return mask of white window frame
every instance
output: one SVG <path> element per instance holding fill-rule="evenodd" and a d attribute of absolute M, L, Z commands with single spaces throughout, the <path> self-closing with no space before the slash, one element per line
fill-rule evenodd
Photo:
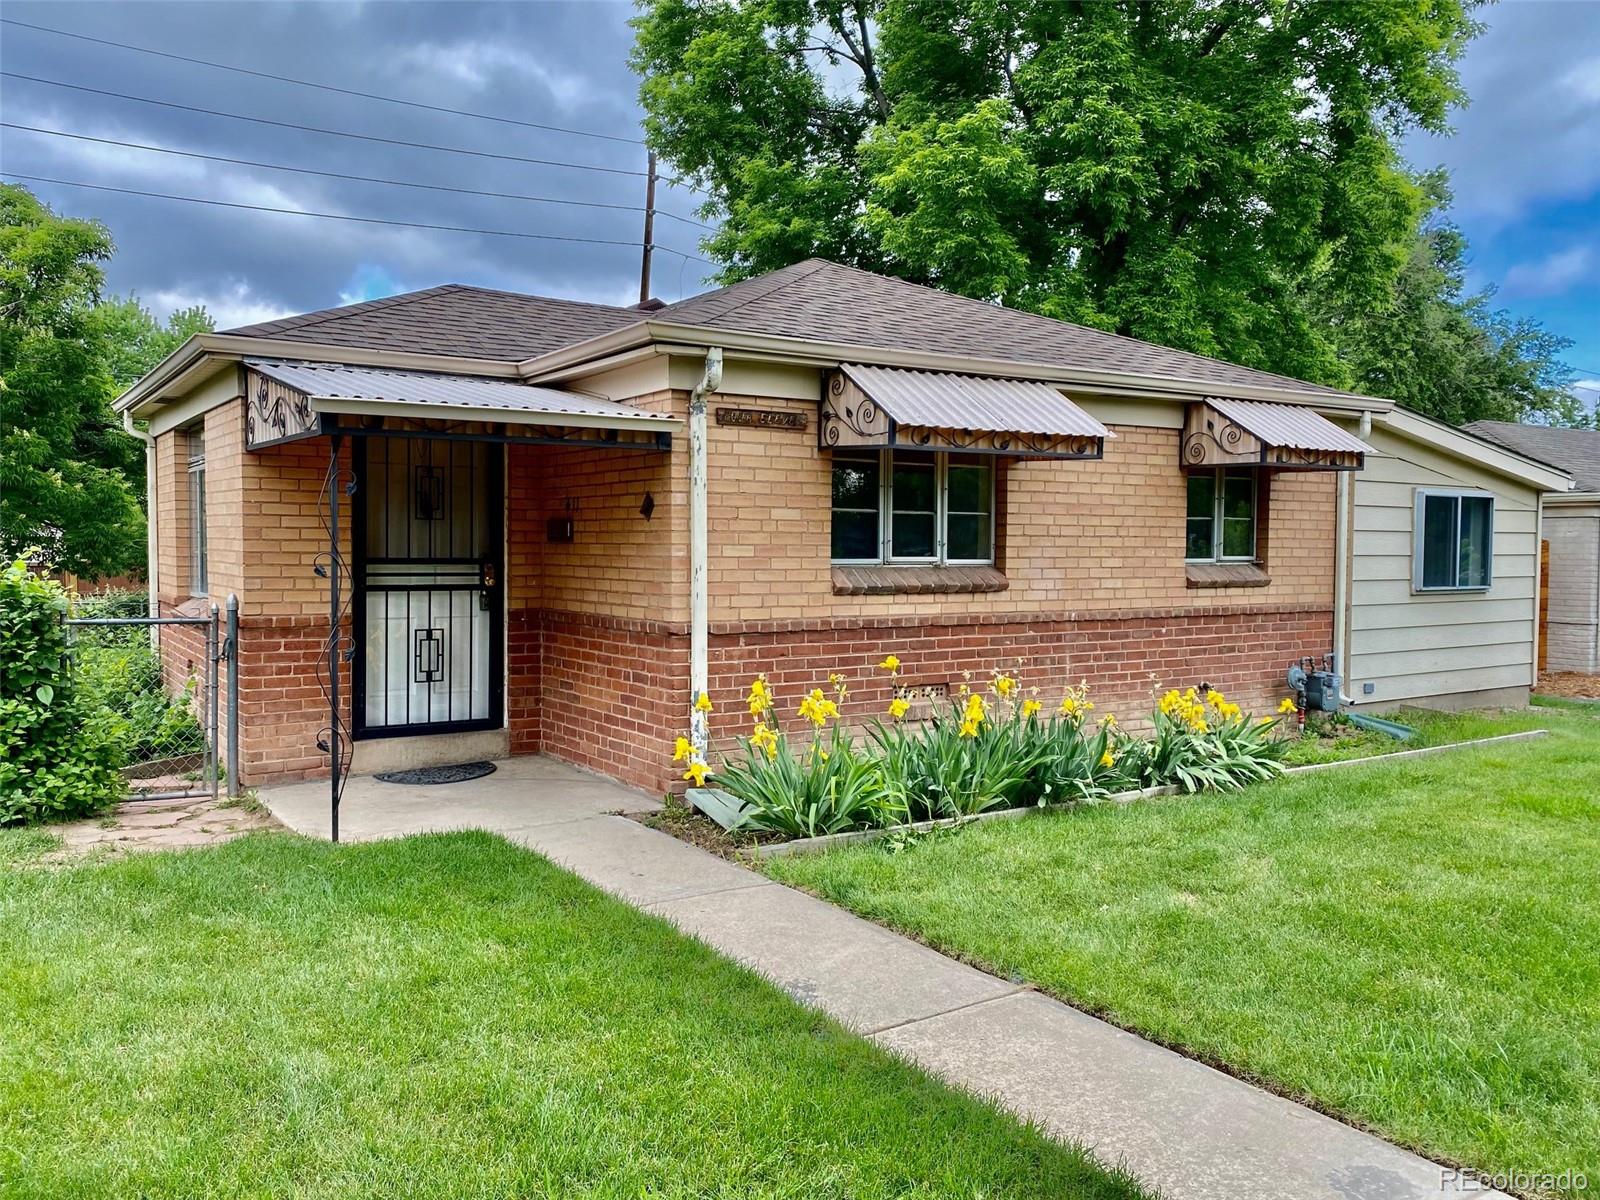
<path fill-rule="evenodd" d="M 1185 563 L 1255 563 L 1259 561 L 1260 487 L 1259 472 L 1252 470 L 1245 471 L 1236 465 L 1185 471 L 1184 475 L 1185 499 L 1184 538 L 1186 551 Z M 1247 555 L 1224 555 L 1220 553 L 1224 540 L 1223 530 L 1224 480 L 1228 470 L 1238 474 L 1248 474 L 1251 484 L 1251 549 Z M 1212 554 L 1201 557 L 1187 556 L 1187 523 L 1189 519 L 1187 500 L 1188 478 L 1208 473 L 1214 477 L 1214 491 L 1212 519 Z"/>
<path fill-rule="evenodd" d="M 893 459 L 896 449 L 854 451 L 842 450 L 834 452 L 845 457 L 877 454 L 879 467 L 878 534 L 879 555 L 871 558 L 829 559 L 833 565 L 964 566 L 994 566 L 997 528 L 998 463 L 990 459 L 989 466 L 991 477 L 989 516 L 990 539 L 986 558 L 952 559 L 947 556 L 948 530 L 948 475 L 951 452 L 902 448 L 897 452 L 921 458 L 930 455 L 934 458 L 936 503 L 935 520 L 935 552 L 934 556 L 908 557 L 894 555 L 892 544 L 892 499 Z M 832 464 L 830 460 L 830 542 L 832 517 L 831 476 Z M 982 457 L 955 452 L 956 458 Z"/>
<path fill-rule="evenodd" d="M 206 461 L 203 431 L 198 429 L 184 431 L 187 467 L 190 553 L 189 572 L 189 587 L 192 597 L 209 595 L 206 478 Z M 199 454 L 193 453 L 194 444 L 199 441 Z"/>
<path fill-rule="evenodd" d="M 1416 488 L 1414 494 L 1412 556 L 1412 592 L 1431 594 L 1487 591 L 1493 586 L 1496 503 L 1496 494 L 1489 490 L 1466 488 Z M 1447 498 L 1457 500 L 1453 543 L 1454 547 L 1453 572 L 1457 582 L 1446 585 L 1425 585 L 1424 541 L 1425 537 L 1425 509 L 1428 498 Z M 1462 500 L 1470 498 L 1485 499 L 1489 502 L 1485 556 L 1485 581 L 1480 584 L 1461 584 L 1459 580 L 1460 564 Z"/>

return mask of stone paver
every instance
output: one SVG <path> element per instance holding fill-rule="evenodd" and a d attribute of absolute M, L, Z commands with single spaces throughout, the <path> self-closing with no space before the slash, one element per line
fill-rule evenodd
<path fill-rule="evenodd" d="M 1450 1194 L 1442 1168 L 1384 1141 L 1187 1059 L 1032 991 L 966 967 L 906 938 L 612 812 L 649 808 L 649 797 L 538 758 L 513 760 L 488 779 L 435 788 L 400 788 L 352 778 L 345 796 L 341 827 L 353 840 L 472 825 L 502 833 L 755 969 L 795 996 L 956 1085 L 986 1096 L 1062 1137 L 1089 1146 L 1107 1164 L 1120 1164 L 1173 1200 L 1249 1197 L 1264 1200 L 1416 1200 Z M 289 827 L 326 837 L 326 784 L 272 789 L 262 799 Z M 1472 1191 L 1473 1197 L 1509 1200 L 1498 1192 Z"/>
<path fill-rule="evenodd" d="M 205 798 L 197 799 L 128 801 L 116 807 L 107 817 L 71 822 L 53 828 L 63 837 L 63 847 L 40 861 L 61 861 L 91 853 L 116 853 L 204 846 L 221 843 L 251 831 L 282 828 L 270 814 L 259 807 Z"/>

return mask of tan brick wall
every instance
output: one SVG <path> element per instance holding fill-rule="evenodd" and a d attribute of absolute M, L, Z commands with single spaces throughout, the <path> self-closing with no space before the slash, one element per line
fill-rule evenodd
<path fill-rule="evenodd" d="M 765 669 L 789 697 L 837 667 L 856 681 L 855 718 L 880 710 L 888 694 L 873 665 L 891 650 L 907 661 L 915 679 L 948 683 L 1020 659 L 1029 683 L 1050 692 L 1087 677 L 1110 705 L 1137 712 L 1151 686 L 1209 681 L 1250 704 L 1271 703 L 1288 659 L 1328 649 L 1333 559 L 1333 477 L 1324 473 L 1282 474 L 1271 483 L 1266 559 L 1273 581 L 1268 588 L 1199 590 L 1186 587 L 1182 559 L 1185 497 L 1175 430 L 1120 426 L 1103 462 L 1017 462 L 1004 467 L 1000 535 L 1008 591 L 984 595 L 835 597 L 829 561 L 830 463 L 816 448 L 815 405 L 719 395 L 711 405 L 794 407 L 811 415 L 806 432 L 710 425 L 710 570 L 715 733 L 724 737 L 743 729 L 741 695 L 751 673 Z M 682 725 L 688 674 L 687 441 L 679 435 L 670 454 L 524 445 L 507 450 L 507 714 L 515 753 L 546 751 L 653 790 L 678 784 L 669 746 Z M 314 671 L 326 638 L 327 584 L 311 570 L 326 546 L 320 499 L 329 447 L 318 439 L 246 455 L 238 401 L 207 414 L 212 593 L 241 596 L 242 767 L 248 784 L 325 773 L 327 759 L 313 747 L 327 710 Z M 187 488 L 180 437 L 166 434 L 157 444 L 163 596 L 185 599 Z M 545 522 L 570 512 L 576 527 L 571 545 L 548 543 Z M 641 405 L 686 416 L 686 394 L 646 396 Z M 656 505 L 648 521 L 637 511 L 648 491 Z"/>
<path fill-rule="evenodd" d="M 978 595 L 924 596 L 834 596 L 829 559 L 831 508 L 831 458 L 816 447 L 813 404 L 718 396 L 729 404 L 810 412 L 813 426 L 805 431 L 713 425 L 709 431 L 711 556 L 710 569 L 712 623 L 753 620 L 904 615 L 908 609 L 928 615 L 1000 615 L 1071 609 L 1172 608 L 1332 601 L 1335 477 L 1329 472 L 1279 473 L 1270 484 L 1270 539 L 1265 565 L 1273 580 L 1269 588 L 1191 589 L 1186 584 L 1183 558 L 1187 484 L 1178 466 L 1178 431 L 1119 425 L 1099 461 L 1021 460 L 1004 464 L 998 527 L 1007 591 Z"/>

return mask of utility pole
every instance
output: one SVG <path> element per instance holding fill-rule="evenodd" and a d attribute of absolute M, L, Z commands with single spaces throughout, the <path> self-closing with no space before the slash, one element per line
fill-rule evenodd
<path fill-rule="evenodd" d="M 651 270 L 653 247 L 653 228 L 657 175 L 657 159 L 655 150 L 650 149 L 648 153 L 647 188 L 644 220 L 639 300 L 641 305 L 650 299 Z"/>

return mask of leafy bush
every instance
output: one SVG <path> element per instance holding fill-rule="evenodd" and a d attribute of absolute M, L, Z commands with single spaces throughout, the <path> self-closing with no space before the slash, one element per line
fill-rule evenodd
<path fill-rule="evenodd" d="M 57 583 L 34 576 L 20 560 L 0 569 L 0 825 L 83 816 L 103 810 L 123 796 L 125 786 L 118 770 L 122 760 L 114 716 L 89 710 L 77 693 L 67 667 L 64 620 L 69 601 Z"/>
<path fill-rule="evenodd" d="M 911 728 L 896 718 L 890 726 L 875 721 L 870 733 L 881 755 L 889 791 L 901 797 L 911 820 L 969 817 L 991 809 L 1017 807 L 1038 791 L 1035 778 L 1043 746 L 1029 731 L 1036 728 L 1036 715 L 1014 696 L 1015 684 L 1009 676 L 997 675 L 993 702 L 971 690 L 951 701 L 923 726 Z"/>
<path fill-rule="evenodd" d="M 167 757 L 179 757 L 202 752 L 205 744 L 204 734 L 193 707 L 195 680 L 191 678 L 181 693 L 168 697 L 164 687 L 159 656 L 149 643 L 147 631 L 140 626 L 107 627 L 117 635 L 109 640 L 101 637 L 108 629 L 93 629 L 94 640 L 78 640 L 73 650 L 79 692 L 86 706 L 114 718 L 112 723 L 126 763 L 139 763 Z M 128 631 L 135 636 L 130 640 L 124 636 Z"/>
<path fill-rule="evenodd" d="M 1288 744 L 1272 735 L 1278 720 L 1271 718 L 1252 719 L 1218 692 L 1210 689 L 1203 696 L 1192 687 L 1185 692 L 1170 691 L 1163 696 L 1153 716 L 1155 737 L 1131 742 L 1124 748 L 1131 767 L 1135 765 L 1142 786 L 1176 785 L 1185 792 L 1236 790 L 1246 784 L 1280 775 Z"/>
<path fill-rule="evenodd" d="M 1174 784 L 1186 792 L 1233 789 L 1281 773 L 1286 744 L 1274 735 L 1276 718 L 1251 719 L 1218 691 L 1170 691 L 1153 713 L 1154 737 L 1140 738 L 1123 732 L 1110 715 L 1092 723 L 1087 685 L 1067 688 L 1057 710 L 1045 717 L 1042 703 L 1006 671 L 995 671 L 984 691 L 965 684 L 924 721 L 906 723 L 912 701 L 899 680 L 900 661 L 892 654 L 880 665 L 897 683 L 886 721 L 872 721 L 867 745 L 861 748 L 836 724 L 847 687 L 842 675 L 830 675 L 833 698 L 818 687 L 802 700 L 797 715 L 811 725 L 810 742 L 796 747 L 783 732 L 765 676 L 755 677 L 747 701 L 754 731 L 740 740 L 740 761 L 725 761 L 714 774 L 690 738 L 680 737 L 675 761 L 686 761 L 685 778 L 702 787 L 710 779 L 744 805 L 736 828 L 777 832 L 799 837 L 927 820 L 968 818 L 995 809 L 1092 801 L 1136 787 Z M 707 713 L 711 704 L 703 694 L 697 707 Z"/>
<path fill-rule="evenodd" d="M 718 784 L 746 805 L 735 828 L 775 832 L 795 837 L 812 837 L 887 823 L 882 765 L 860 751 L 847 733 L 835 725 L 827 736 L 815 735 L 807 748 L 794 753 L 783 734 L 776 734 L 776 741 L 752 744 L 749 738 L 741 739 L 743 763 L 725 763 L 717 776 Z"/>

